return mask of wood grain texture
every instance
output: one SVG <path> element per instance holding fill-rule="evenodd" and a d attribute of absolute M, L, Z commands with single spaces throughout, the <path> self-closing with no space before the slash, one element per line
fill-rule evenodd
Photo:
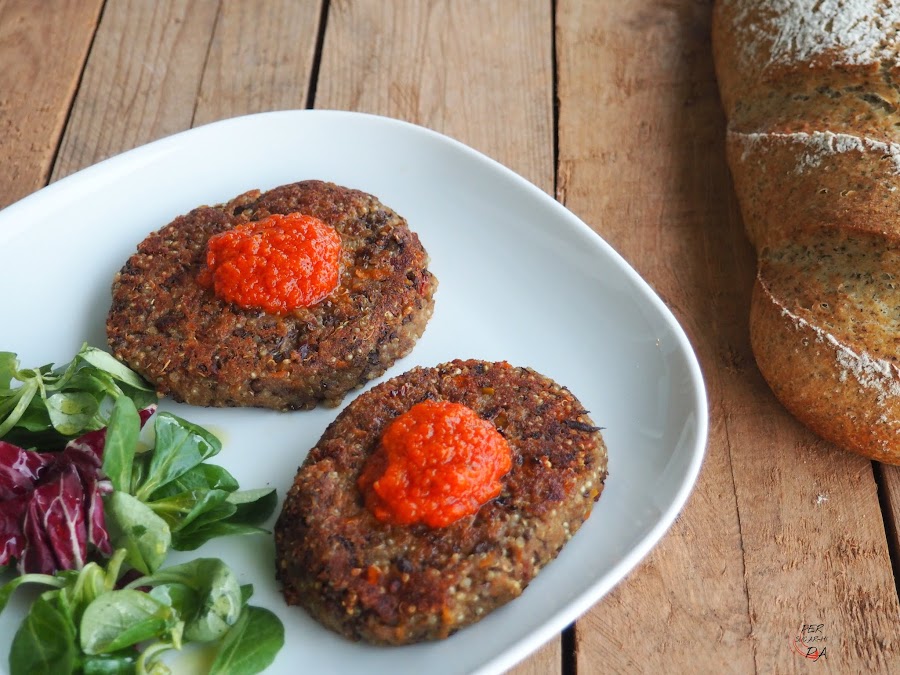
<path fill-rule="evenodd" d="M 438 130 L 495 158 L 546 191 L 552 193 L 553 179 L 552 19 L 549 1 L 500 2 L 417 0 L 333 0 L 330 7 L 314 107 L 368 112 L 398 118 Z"/>
<path fill-rule="evenodd" d="M 824 672 L 886 672 L 897 658 L 894 641 L 898 605 L 870 463 L 819 442 L 776 403 L 756 370 L 749 347 L 747 316 L 754 261 L 739 220 L 724 159 L 724 120 L 719 106 L 709 45 L 709 3 L 638 0 L 632 2 L 559 0 L 557 24 L 559 79 L 559 197 L 617 248 L 657 290 L 683 324 L 699 356 L 709 392 L 711 425 L 707 459 L 694 495 L 668 535 L 637 571 L 576 625 L 577 672 L 805 672 L 811 665 Z M 828 656 L 813 664 L 791 651 L 791 643 L 803 624 L 823 624 Z"/>
<path fill-rule="evenodd" d="M 0 4 L 0 79 L 0 178 L 0 209 L 44 186 L 49 178 L 51 167 L 100 13 L 102 1 L 69 2 L 58 0 L 37 3 L 32 0 L 2 0 Z"/>
<path fill-rule="evenodd" d="M 895 583 L 897 582 L 900 571 L 900 466 L 894 466 L 877 463 L 874 466 L 877 482 L 879 486 L 887 536 L 893 564 Z"/>
<path fill-rule="evenodd" d="M 315 99 L 315 108 L 353 110 L 390 116 L 423 125 L 453 137 L 499 160 L 549 193 L 553 190 L 552 21 L 550 2 L 486 3 L 474 0 L 460 2 L 404 0 L 386 3 L 379 0 L 334 0 L 330 3 Z M 518 675 L 555 673 L 561 670 L 560 639 L 555 639 L 512 671 Z"/>
<path fill-rule="evenodd" d="M 322 2 L 281 2 L 218 0 L 147 2 L 139 0 L 109 0 L 103 15 L 53 174 L 56 179 L 115 154 L 196 125 L 234 116 L 270 110 L 305 107 Z"/>
<path fill-rule="evenodd" d="M 222 0 L 197 102 L 193 126 L 235 116 L 274 110 L 305 109 L 313 65 L 322 5 L 322 1 L 294 2 L 272 2 L 268 0 Z"/>
<path fill-rule="evenodd" d="M 747 303 L 752 275 L 752 257 L 736 225 L 728 228 L 728 181 L 724 159 L 724 127 L 716 100 L 715 82 L 704 52 L 706 8 L 697 4 L 599 1 L 582 3 L 563 0 L 558 4 L 557 29 L 560 110 L 558 197 L 623 254 L 661 295 L 685 328 L 701 360 L 709 396 L 710 416 L 709 444 L 703 470 L 688 505 L 661 543 L 631 576 L 576 624 L 577 672 L 753 672 L 754 658 L 741 548 L 740 520 L 734 492 L 724 389 L 746 370 L 750 359 L 744 314 L 729 309 Z M 731 373 L 715 363 L 727 356 Z"/>
<path fill-rule="evenodd" d="M 605 672 L 851 673 L 900 671 L 897 621 L 900 611 L 886 538 L 900 552 L 900 467 L 878 467 L 823 443 L 797 424 L 774 400 L 757 371 L 749 348 L 747 314 L 755 262 L 740 221 L 724 159 L 724 125 L 709 52 L 709 0 L 556 0 L 560 162 L 554 167 L 552 3 L 546 0 L 486 3 L 475 0 L 330 0 L 314 106 L 385 114 L 434 128 L 486 152 L 552 194 L 556 175 L 557 197 L 618 249 L 656 289 L 684 326 L 700 357 L 711 403 L 708 454 L 694 494 L 662 542 L 632 574 L 576 624 L 577 675 Z M 265 110 L 304 107 L 310 90 L 316 37 L 324 0 L 168 0 L 0 1 L 0 207 L 44 185 L 59 144 L 53 179 L 140 144 L 211 120 Z M 828 658 L 813 663 L 792 652 L 791 643 L 803 624 L 822 624 Z M 514 670 L 515 675 L 561 673 L 561 641 L 556 639 Z M 890 530 L 885 534 L 874 476 L 879 479 Z"/>
<path fill-rule="evenodd" d="M 817 439 L 776 406 L 766 411 L 762 397 L 747 404 L 748 413 L 736 431 L 753 431 L 762 436 L 757 443 L 732 449 L 743 454 L 735 463 L 744 478 L 735 482 L 743 520 L 749 524 L 743 529 L 745 564 L 753 575 L 748 579 L 753 636 L 757 644 L 757 667 L 762 672 L 805 672 L 803 659 L 781 648 L 785 641 L 791 641 L 804 624 L 822 624 L 829 641 L 828 663 L 821 670 L 829 672 L 892 672 L 898 663 L 896 622 L 899 611 L 871 463 Z"/>
<path fill-rule="evenodd" d="M 55 180 L 110 156 L 190 127 L 218 8 L 218 0 L 161 0 L 157 3 L 138 0 L 109 0 L 106 4 L 52 175 Z"/>

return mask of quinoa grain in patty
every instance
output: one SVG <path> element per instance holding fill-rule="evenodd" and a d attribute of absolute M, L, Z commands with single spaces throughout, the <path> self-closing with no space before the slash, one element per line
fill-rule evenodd
<path fill-rule="evenodd" d="M 607 454 L 601 435 L 583 407 L 567 389 L 529 369 L 479 361 L 456 361 L 431 368 L 417 368 L 383 383 L 355 399 L 329 427 L 303 463 L 288 493 L 275 529 L 277 575 L 288 603 L 303 606 L 317 621 L 349 638 L 382 644 L 401 644 L 444 638 L 520 595 L 537 573 L 554 558 L 589 515 L 602 490 L 607 471 Z M 501 493 L 472 514 L 444 527 L 392 524 L 376 517 L 366 506 L 358 481 L 390 423 L 415 405 L 428 400 L 461 403 L 495 426 L 511 448 L 511 469 L 501 479 Z"/>
<path fill-rule="evenodd" d="M 281 409 L 313 408 L 316 404 L 338 405 L 347 392 L 378 376 L 413 348 L 431 315 L 437 281 L 427 268 L 427 253 L 405 220 L 370 194 L 318 181 L 303 181 L 264 192 L 250 191 L 223 205 L 199 207 L 146 238 L 115 277 L 106 328 L 112 353 L 154 384 L 160 392 L 191 404 L 210 406 L 254 406 Z M 199 280 L 206 264 L 207 242 L 213 236 L 273 215 L 296 213 L 311 216 L 334 228 L 341 238 L 339 283 L 336 290 L 316 304 L 280 314 L 242 307 L 218 297 L 210 285 Z"/>

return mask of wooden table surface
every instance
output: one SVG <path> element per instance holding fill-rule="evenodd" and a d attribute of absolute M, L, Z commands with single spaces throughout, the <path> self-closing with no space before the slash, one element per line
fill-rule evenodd
<path fill-rule="evenodd" d="M 620 252 L 653 287 L 683 325 L 699 356 L 709 394 L 710 436 L 704 467 L 688 505 L 656 549 L 616 588 L 570 628 L 516 668 L 517 673 L 671 672 L 848 673 L 900 671 L 900 618 L 895 573 L 900 485 L 899 471 L 840 451 L 803 429 L 776 403 L 756 369 L 749 346 L 747 316 L 755 263 L 738 214 L 723 151 L 724 128 L 710 52 L 710 2 L 706 0 L 0 0 L 0 206 L 5 206 L 74 171 L 146 142 L 214 120 L 260 111 L 311 108 L 365 111 L 407 120 L 446 133 L 509 166 L 571 209 Z M 795 652 L 791 645 L 805 625 L 816 625 L 827 654 L 815 662 Z"/>

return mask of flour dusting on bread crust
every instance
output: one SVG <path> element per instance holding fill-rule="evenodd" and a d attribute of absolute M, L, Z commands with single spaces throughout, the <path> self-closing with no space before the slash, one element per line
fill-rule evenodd
<path fill-rule="evenodd" d="M 888 143 L 869 138 L 827 131 L 823 132 L 816 131 L 811 133 L 804 132 L 782 133 L 747 133 L 731 132 L 735 137 L 740 138 L 744 146 L 740 161 L 747 161 L 749 155 L 756 149 L 760 142 L 767 140 L 784 143 L 796 143 L 804 147 L 798 154 L 794 172 L 799 174 L 819 167 L 827 157 L 846 152 L 875 153 L 891 161 L 894 173 L 900 175 L 900 144 L 892 142 Z"/>
<path fill-rule="evenodd" d="M 831 441 L 877 460 L 894 463 L 900 431 L 900 372 L 894 363 L 853 348 L 822 327 L 789 308 L 767 288 L 758 277 L 751 312 L 751 339 L 755 356 L 763 373 L 784 372 L 786 377 L 768 380 L 775 395 L 793 415 Z M 824 420 L 831 422 L 823 428 Z"/>
<path fill-rule="evenodd" d="M 736 24 L 743 61 L 748 64 L 764 56 L 767 65 L 790 65 L 814 62 L 823 55 L 843 65 L 869 65 L 894 60 L 898 45 L 897 25 L 900 20 L 900 3 L 871 0 L 771 0 L 761 3 L 726 0 L 725 5 L 733 5 L 736 9 Z"/>
<path fill-rule="evenodd" d="M 876 358 L 864 351 L 858 352 L 839 340 L 832 334 L 788 309 L 770 294 L 769 298 L 781 308 L 782 315 L 787 318 L 799 329 L 806 329 L 815 333 L 817 342 L 828 344 L 834 349 L 836 362 L 839 368 L 838 380 L 845 383 L 851 375 L 863 388 L 875 390 L 878 394 L 878 403 L 883 406 L 889 397 L 900 400 L 900 368 L 887 360 Z"/>

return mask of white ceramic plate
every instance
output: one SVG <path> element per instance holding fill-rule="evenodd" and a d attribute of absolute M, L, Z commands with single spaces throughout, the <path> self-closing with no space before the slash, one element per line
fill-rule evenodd
<path fill-rule="evenodd" d="M 684 333 L 663 303 L 628 264 L 571 212 L 510 170 L 461 144 L 429 130 L 385 118 L 344 112 L 288 111 L 235 118 L 178 134 L 117 156 L 57 182 L 0 212 L 0 350 L 17 351 L 24 366 L 68 362 L 84 340 L 105 347 L 104 327 L 113 276 L 144 236 L 197 205 L 219 203 L 245 191 L 316 177 L 370 192 L 407 218 L 429 252 L 439 284 L 434 317 L 413 353 L 390 369 L 385 378 L 419 365 L 432 365 L 455 358 L 479 358 L 529 366 L 569 387 L 605 430 L 611 476 L 592 516 L 571 542 L 518 599 L 445 641 L 399 648 L 378 648 L 349 642 L 320 627 L 300 609 L 285 607 L 274 579 L 274 548 L 270 537 L 216 539 L 195 553 L 170 557 L 171 563 L 199 555 L 223 557 L 256 592 L 252 602 L 275 610 L 286 626 L 287 642 L 270 671 L 290 674 L 301 663 L 309 673 L 497 673 L 522 659 L 588 609 L 628 573 L 661 537 L 685 502 L 701 466 L 707 434 L 707 405 L 699 366 Z M 163 406 L 222 435 L 226 445 L 215 461 L 229 469 L 245 488 L 273 485 L 282 498 L 299 464 L 338 411 L 329 409 L 290 413 L 255 410 L 200 409 L 166 402 Z M 6 667 L 10 641 L 27 605 L 20 595 L 0 618 L 0 669 Z"/>

